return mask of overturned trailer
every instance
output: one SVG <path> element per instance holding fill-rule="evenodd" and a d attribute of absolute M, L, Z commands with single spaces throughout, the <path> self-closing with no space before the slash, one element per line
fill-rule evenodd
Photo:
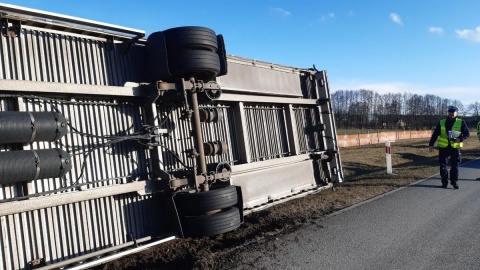
<path fill-rule="evenodd" d="M 228 43 L 211 29 L 195 26 L 179 27 L 156 32 L 146 37 L 144 31 L 0 3 L 1 29 L 0 50 L 0 269 L 55 269 L 65 267 L 88 267 L 84 262 L 116 252 L 142 247 L 176 237 L 208 236 L 238 229 L 245 214 L 329 187 L 343 180 L 343 176 L 326 71 L 285 66 L 227 55 Z"/>

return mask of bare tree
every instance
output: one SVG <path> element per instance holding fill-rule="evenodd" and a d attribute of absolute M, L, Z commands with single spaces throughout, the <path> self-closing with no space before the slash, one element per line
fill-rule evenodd
<path fill-rule="evenodd" d="M 346 128 L 392 128 L 415 129 L 432 128 L 438 123 L 439 119 L 446 117 L 448 106 L 452 105 L 457 106 L 462 114 L 466 115 L 462 102 L 458 100 L 451 100 L 428 94 L 424 96 L 410 93 L 397 94 L 389 93 L 381 95 L 373 91 L 363 89 L 361 90 L 338 90 L 332 94 L 332 99 L 334 112 L 338 122 L 336 126 Z M 480 103 L 476 102 L 468 106 L 467 113 L 480 119 Z"/>
<path fill-rule="evenodd" d="M 476 102 L 469 105 L 467 109 L 467 113 L 472 116 L 476 118 L 478 120 L 480 120 L 480 104 L 477 100 Z"/>

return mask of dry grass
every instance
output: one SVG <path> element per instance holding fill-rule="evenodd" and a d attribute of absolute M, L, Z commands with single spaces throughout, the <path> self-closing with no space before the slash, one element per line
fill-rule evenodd
<path fill-rule="evenodd" d="M 261 242 L 298 229 L 339 210 L 438 173 L 437 151 L 429 152 L 427 147 L 428 139 L 415 139 L 392 143 L 392 151 L 393 175 L 386 174 L 385 150 L 384 145 L 374 145 L 340 149 L 341 153 L 345 182 L 337 184 L 335 190 L 326 190 L 319 193 L 294 200 L 246 216 L 244 224 L 238 230 L 217 236 L 197 239 L 181 239 L 164 244 L 141 253 L 132 255 L 102 266 L 98 269 L 235 269 L 236 263 L 252 249 L 261 249 Z M 464 162 L 480 157 L 480 142 L 473 137 L 464 143 L 462 154 Z"/>

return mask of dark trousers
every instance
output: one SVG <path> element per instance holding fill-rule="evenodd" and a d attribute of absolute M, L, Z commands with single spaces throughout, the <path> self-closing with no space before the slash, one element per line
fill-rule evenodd
<path fill-rule="evenodd" d="M 439 148 L 439 154 L 440 174 L 442 179 L 442 183 L 448 183 L 449 176 L 448 169 L 448 159 L 450 159 L 450 179 L 451 183 L 457 182 L 459 173 L 459 166 L 461 162 L 461 153 L 460 148 L 453 148 L 449 146 L 446 148 Z"/>

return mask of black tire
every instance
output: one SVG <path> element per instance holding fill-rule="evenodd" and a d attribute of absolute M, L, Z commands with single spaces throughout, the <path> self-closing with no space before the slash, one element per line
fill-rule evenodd
<path fill-rule="evenodd" d="M 183 78 L 187 79 L 191 77 L 204 80 L 209 80 L 215 77 L 220 71 L 220 60 L 218 54 L 209 51 L 195 50 L 186 50 L 178 53 L 169 57 L 170 69 L 170 73 L 174 76 Z"/>
<path fill-rule="evenodd" d="M 237 190 L 235 186 L 231 185 L 229 186 L 217 187 L 205 192 L 198 192 L 194 193 L 182 192 L 175 194 L 174 199 L 177 210 L 180 215 L 198 215 L 209 211 L 222 209 L 230 207 L 235 205 L 238 203 L 238 199 Z"/>
<path fill-rule="evenodd" d="M 160 80 L 169 81 L 173 79 L 170 73 L 169 74 L 167 52 L 165 46 L 165 40 L 163 32 L 159 31 L 151 34 L 148 38 L 146 44 L 146 58 L 150 75 L 150 81 L 155 82 Z"/>
<path fill-rule="evenodd" d="M 204 27 L 190 26 L 182 27 L 173 28 L 163 31 L 165 35 L 166 44 L 167 50 L 197 49 L 207 50 L 212 52 L 216 52 L 218 48 L 218 44 L 217 37 L 214 31 L 210 29 Z"/>
<path fill-rule="evenodd" d="M 241 224 L 241 218 L 239 209 L 235 207 L 232 207 L 220 212 L 211 215 L 193 216 L 186 216 L 182 218 L 182 228 L 184 237 L 195 237 L 210 236 L 219 234 L 234 230 L 238 228 Z"/>
<path fill-rule="evenodd" d="M 225 46 L 224 39 L 222 35 L 217 35 L 218 48 L 217 52 L 219 56 L 220 62 L 220 71 L 218 75 L 216 76 L 222 76 L 227 74 L 228 72 L 228 68 L 226 52 Z"/>

